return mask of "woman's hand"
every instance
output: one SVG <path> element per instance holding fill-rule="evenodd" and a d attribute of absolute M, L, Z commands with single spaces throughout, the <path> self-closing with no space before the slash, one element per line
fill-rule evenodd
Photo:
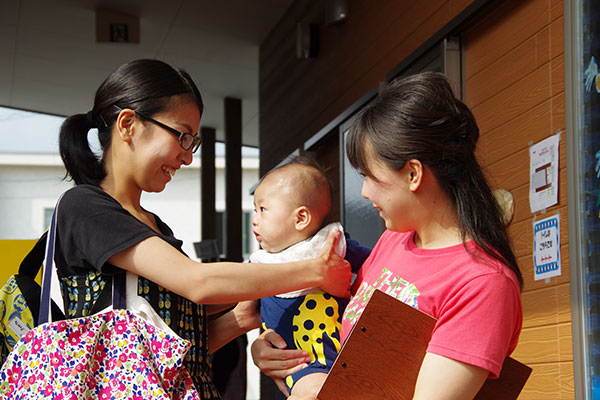
<path fill-rule="evenodd" d="M 285 377 L 298 371 L 305 367 L 310 360 L 310 356 L 305 351 L 301 350 L 286 349 L 287 345 L 281 336 L 271 329 L 267 329 L 251 344 L 251 352 L 254 363 L 261 371 L 275 380 L 280 380 L 282 384 Z"/>
<path fill-rule="evenodd" d="M 349 262 L 345 260 L 335 253 L 336 244 L 341 235 L 340 231 L 336 229 L 329 233 L 325 246 L 317 258 L 323 269 L 323 278 L 320 287 L 324 291 L 338 297 L 350 297 L 350 284 L 352 276 L 351 268 Z"/>

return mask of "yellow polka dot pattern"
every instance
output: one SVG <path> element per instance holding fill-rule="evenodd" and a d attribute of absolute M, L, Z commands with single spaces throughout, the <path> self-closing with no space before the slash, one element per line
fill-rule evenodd
<path fill-rule="evenodd" d="M 339 322 L 339 307 L 337 301 L 329 295 L 321 291 L 306 295 L 304 301 L 298 308 L 299 313 L 292 318 L 294 329 L 294 340 L 298 348 L 307 352 L 311 357 L 311 362 L 317 361 L 325 366 L 326 360 L 324 352 L 323 337 L 328 336 L 334 344 L 338 353 L 340 349 L 340 343 L 339 339 L 341 328 L 341 323 Z"/>

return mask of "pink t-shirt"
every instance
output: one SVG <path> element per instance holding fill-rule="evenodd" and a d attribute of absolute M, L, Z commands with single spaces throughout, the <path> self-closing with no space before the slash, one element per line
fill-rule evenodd
<path fill-rule="evenodd" d="M 427 351 L 439 355 L 483 368 L 491 372 L 490 378 L 498 377 L 504 358 L 512 352 L 517 344 L 522 322 L 522 312 L 519 286 L 515 275 L 509 268 L 487 255 L 471 241 L 466 245 L 480 256 L 474 257 L 466 251 L 462 244 L 439 249 L 420 249 L 414 243 L 414 232 L 404 233 L 388 231 L 384 232 L 360 270 L 352 289 L 353 297 L 345 310 L 342 322 L 342 341 L 346 338 L 353 325 L 360 316 L 374 290 L 378 289 L 434 317 L 437 321 Z"/>

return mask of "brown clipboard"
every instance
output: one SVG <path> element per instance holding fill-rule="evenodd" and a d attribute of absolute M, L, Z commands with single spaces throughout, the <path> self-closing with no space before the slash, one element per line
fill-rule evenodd
<path fill-rule="evenodd" d="M 318 394 L 319 400 L 358 399 L 362 400 L 377 399 L 411 400 L 413 395 L 418 373 L 428 345 L 436 320 L 432 317 L 390 296 L 379 290 L 375 290 L 365 309 L 351 331 Z M 531 368 L 507 356 L 504 362 L 502 370 L 498 379 L 488 379 L 474 399 L 478 400 L 512 400 L 517 398 L 531 373 Z"/>

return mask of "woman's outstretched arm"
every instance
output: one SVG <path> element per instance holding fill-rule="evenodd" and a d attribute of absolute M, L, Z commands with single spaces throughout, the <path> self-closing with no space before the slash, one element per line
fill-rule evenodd
<path fill-rule="evenodd" d="M 329 235 L 327 242 L 318 257 L 310 260 L 276 264 L 220 262 L 218 263 L 199 263 L 191 260 L 158 237 L 154 236 L 146 239 L 131 247 L 113 256 L 108 260 L 112 264 L 146 278 L 169 290 L 200 304 L 213 304 L 232 303 L 264 297 L 310 287 L 320 287 L 325 291 L 339 297 L 349 297 L 350 280 L 352 275 L 348 262 L 338 256 L 334 251 L 334 246 L 340 235 L 339 231 Z"/>

